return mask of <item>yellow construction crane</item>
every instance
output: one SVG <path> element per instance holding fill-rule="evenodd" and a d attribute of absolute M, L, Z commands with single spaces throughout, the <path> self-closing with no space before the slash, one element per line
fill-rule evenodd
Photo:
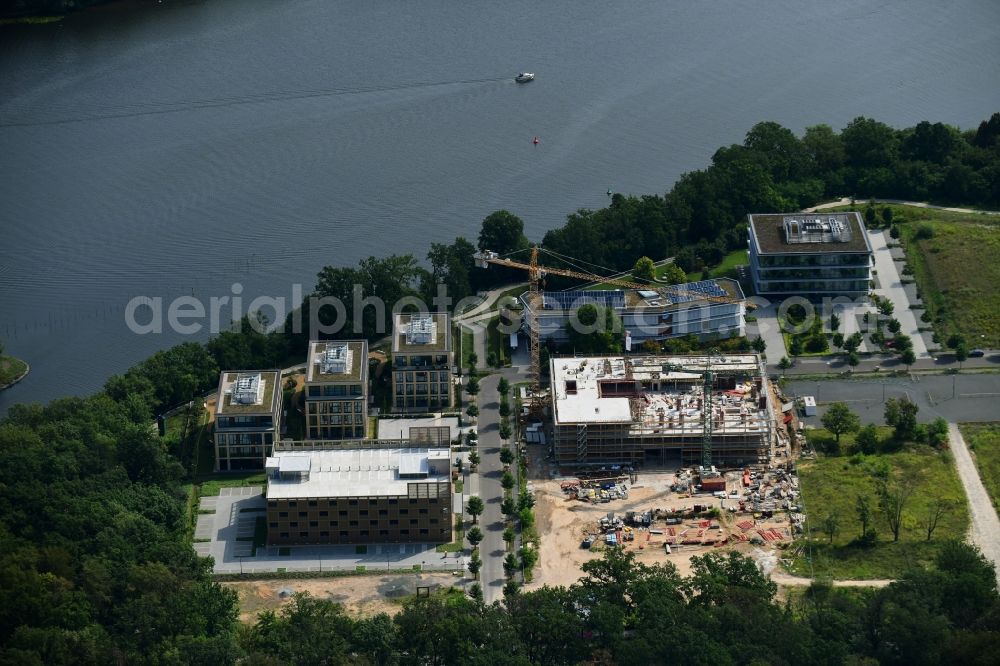
<path fill-rule="evenodd" d="M 539 306 L 538 300 L 541 296 L 541 281 L 548 274 L 579 279 L 590 282 L 598 282 L 630 289 L 653 289 L 676 295 L 683 298 L 725 303 L 737 303 L 738 299 L 728 296 L 715 296 L 692 292 L 676 286 L 668 286 L 657 284 L 645 284 L 566 269 L 542 266 L 538 264 L 538 246 L 531 246 L 529 263 L 520 262 L 498 256 L 495 252 L 485 250 L 476 255 L 477 265 L 484 269 L 490 264 L 524 270 L 529 273 L 529 291 L 527 300 L 528 324 L 530 340 L 531 365 L 530 369 L 531 387 L 530 410 L 535 414 L 540 413 L 542 405 L 539 394 L 541 384 L 540 361 L 540 336 L 537 318 Z"/>

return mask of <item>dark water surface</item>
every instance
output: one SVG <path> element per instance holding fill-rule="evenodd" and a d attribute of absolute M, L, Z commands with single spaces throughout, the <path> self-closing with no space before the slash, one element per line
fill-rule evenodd
<path fill-rule="evenodd" d="M 682 172 L 704 167 L 717 147 L 738 141 L 755 122 L 774 119 L 797 132 L 817 122 L 840 128 L 860 114 L 901 127 L 926 119 L 971 128 L 1000 108 L 1000 4 L 994 0 L 803 1 L 567 0 L 480 3 L 316 0 L 208 0 L 104 9 L 56 24 L 2 29 L 0 40 L 0 340 L 33 367 L 29 379 L 0 395 L 0 414 L 11 404 L 91 392 L 114 374 L 184 336 L 134 334 L 126 327 L 122 309 L 132 296 L 226 296 L 238 281 L 245 303 L 259 294 L 291 298 L 294 282 L 310 290 L 320 267 L 398 251 L 424 256 L 431 242 L 476 235 L 482 217 L 504 206 L 524 218 L 529 236 L 537 240 L 578 207 L 603 207 L 608 189 L 635 194 L 664 193 Z M 536 72 L 536 82 L 518 86 L 511 79 L 521 69 Z"/>

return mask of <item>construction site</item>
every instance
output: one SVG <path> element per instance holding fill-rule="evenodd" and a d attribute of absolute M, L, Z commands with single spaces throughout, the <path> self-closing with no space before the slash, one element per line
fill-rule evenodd
<path fill-rule="evenodd" d="M 760 357 L 755 354 L 702 354 L 683 356 L 567 357 L 550 359 L 553 455 L 560 468 L 574 472 L 594 466 L 666 467 L 700 464 L 708 471 L 714 466 L 731 468 L 768 462 L 775 442 L 775 415 Z"/>

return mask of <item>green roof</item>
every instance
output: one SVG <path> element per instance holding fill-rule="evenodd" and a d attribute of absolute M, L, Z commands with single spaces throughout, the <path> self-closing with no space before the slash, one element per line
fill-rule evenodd
<path fill-rule="evenodd" d="M 451 351 L 451 331 L 449 317 L 446 313 L 435 313 L 427 315 L 397 314 L 394 319 L 393 346 L 393 353 L 447 353 Z M 422 316 L 431 317 L 435 325 L 436 333 L 434 341 L 429 343 L 408 343 L 406 334 L 407 326 L 414 317 L 418 318 Z"/>
<path fill-rule="evenodd" d="M 276 397 L 275 387 L 280 380 L 280 372 L 275 370 L 271 371 L 229 371 L 221 373 L 219 392 L 216 413 L 225 415 L 240 414 L 272 414 L 275 407 L 274 401 Z M 240 375 L 250 375 L 259 373 L 264 384 L 263 397 L 260 404 L 247 404 L 233 403 L 231 390 Z M 280 391 L 276 396 L 280 398 Z"/>
<path fill-rule="evenodd" d="M 329 341 L 310 341 L 309 346 L 306 379 L 306 383 L 341 382 L 366 382 L 368 362 L 367 353 L 368 348 L 366 340 L 354 341 L 333 340 Z M 323 373 L 320 361 L 327 347 L 347 345 L 350 352 L 351 365 L 347 373 Z"/>

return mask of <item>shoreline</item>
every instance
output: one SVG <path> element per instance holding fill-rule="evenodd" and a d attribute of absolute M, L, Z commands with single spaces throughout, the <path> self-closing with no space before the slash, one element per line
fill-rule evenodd
<path fill-rule="evenodd" d="M 15 385 L 27 377 L 31 369 L 30 364 L 25 361 L 9 355 L 9 358 L 22 362 L 25 366 L 25 370 L 16 378 L 4 385 L 0 386 L 0 391 L 5 390 Z"/>

